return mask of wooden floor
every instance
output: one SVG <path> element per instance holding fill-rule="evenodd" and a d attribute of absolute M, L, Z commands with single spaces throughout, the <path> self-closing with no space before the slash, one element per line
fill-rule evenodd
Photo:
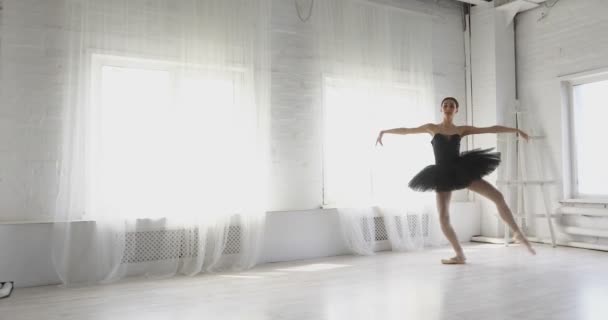
<path fill-rule="evenodd" d="M 466 244 L 465 249 L 469 261 L 468 265 L 440 265 L 440 258 L 452 256 L 447 248 L 405 253 L 383 252 L 371 257 L 344 256 L 286 263 L 265 264 L 247 272 L 206 275 L 158 280 L 141 279 L 124 281 L 118 284 L 72 289 L 64 289 L 53 286 L 16 289 L 11 297 L 0 301 L 0 319 L 15 320 L 50 319 L 175 319 L 241 319 L 245 320 L 268 319 L 403 319 L 407 320 L 458 319 L 577 319 L 608 319 L 608 253 L 597 251 L 536 244 L 537 256 L 529 256 L 522 247 L 487 244 Z"/>

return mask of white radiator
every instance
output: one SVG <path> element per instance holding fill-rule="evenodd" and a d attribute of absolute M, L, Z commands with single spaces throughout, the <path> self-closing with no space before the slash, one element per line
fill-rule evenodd
<path fill-rule="evenodd" d="M 125 233 L 125 248 L 122 263 L 137 263 L 151 261 L 179 259 L 181 258 L 196 257 L 201 251 L 201 243 L 198 229 L 167 229 L 163 230 L 152 230 L 131 232 Z M 240 252 L 241 242 L 241 231 L 240 226 L 235 225 L 229 227 L 226 244 L 223 250 L 224 255 L 236 254 Z M 210 241 L 205 241 L 205 245 L 209 245 Z"/>
<path fill-rule="evenodd" d="M 429 236 L 429 214 L 423 214 L 421 215 L 407 215 L 409 236 L 413 238 L 419 237 L 421 232 L 422 237 L 424 238 Z M 383 215 L 374 217 L 375 239 L 377 241 L 383 241 L 388 240 L 388 234 Z M 399 237 L 403 238 L 403 231 L 402 216 L 394 216 L 395 223 Z M 370 241 L 371 237 L 369 230 L 364 227 L 363 231 L 365 240 Z M 362 226 L 366 225 L 364 222 Z"/>

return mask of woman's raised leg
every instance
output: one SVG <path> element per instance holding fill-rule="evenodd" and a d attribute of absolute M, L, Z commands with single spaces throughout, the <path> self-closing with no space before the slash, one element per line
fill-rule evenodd
<path fill-rule="evenodd" d="M 472 182 L 469 189 L 478 193 L 494 202 L 503 221 L 509 225 L 514 234 L 514 239 L 525 246 L 531 254 L 536 254 L 529 241 L 521 231 L 514 218 L 501 192 L 488 182 L 482 179 L 479 179 Z"/>

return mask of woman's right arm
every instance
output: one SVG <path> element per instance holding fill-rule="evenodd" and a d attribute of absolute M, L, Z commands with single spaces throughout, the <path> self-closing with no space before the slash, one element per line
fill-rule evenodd
<path fill-rule="evenodd" d="M 379 135 L 376 142 L 376 146 L 378 143 L 383 146 L 382 142 L 382 138 L 383 134 L 387 133 L 396 134 L 401 134 L 401 135 L 421 133 L 428 133 L 433 134 L 433 132 L 434 124 L 430 123 L 428 123 L 421 126 L 414 128 L 398 128 L 380 131 Z"/>

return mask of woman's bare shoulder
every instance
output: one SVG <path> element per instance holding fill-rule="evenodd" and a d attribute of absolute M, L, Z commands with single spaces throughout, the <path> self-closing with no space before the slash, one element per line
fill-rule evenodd
<path fill-rule="evenodd" d="M 439 131 L 439 125 L 434 123 L 427 123 L 423 125 L 423 126 L 429 134 L 433 135 Z"/>

